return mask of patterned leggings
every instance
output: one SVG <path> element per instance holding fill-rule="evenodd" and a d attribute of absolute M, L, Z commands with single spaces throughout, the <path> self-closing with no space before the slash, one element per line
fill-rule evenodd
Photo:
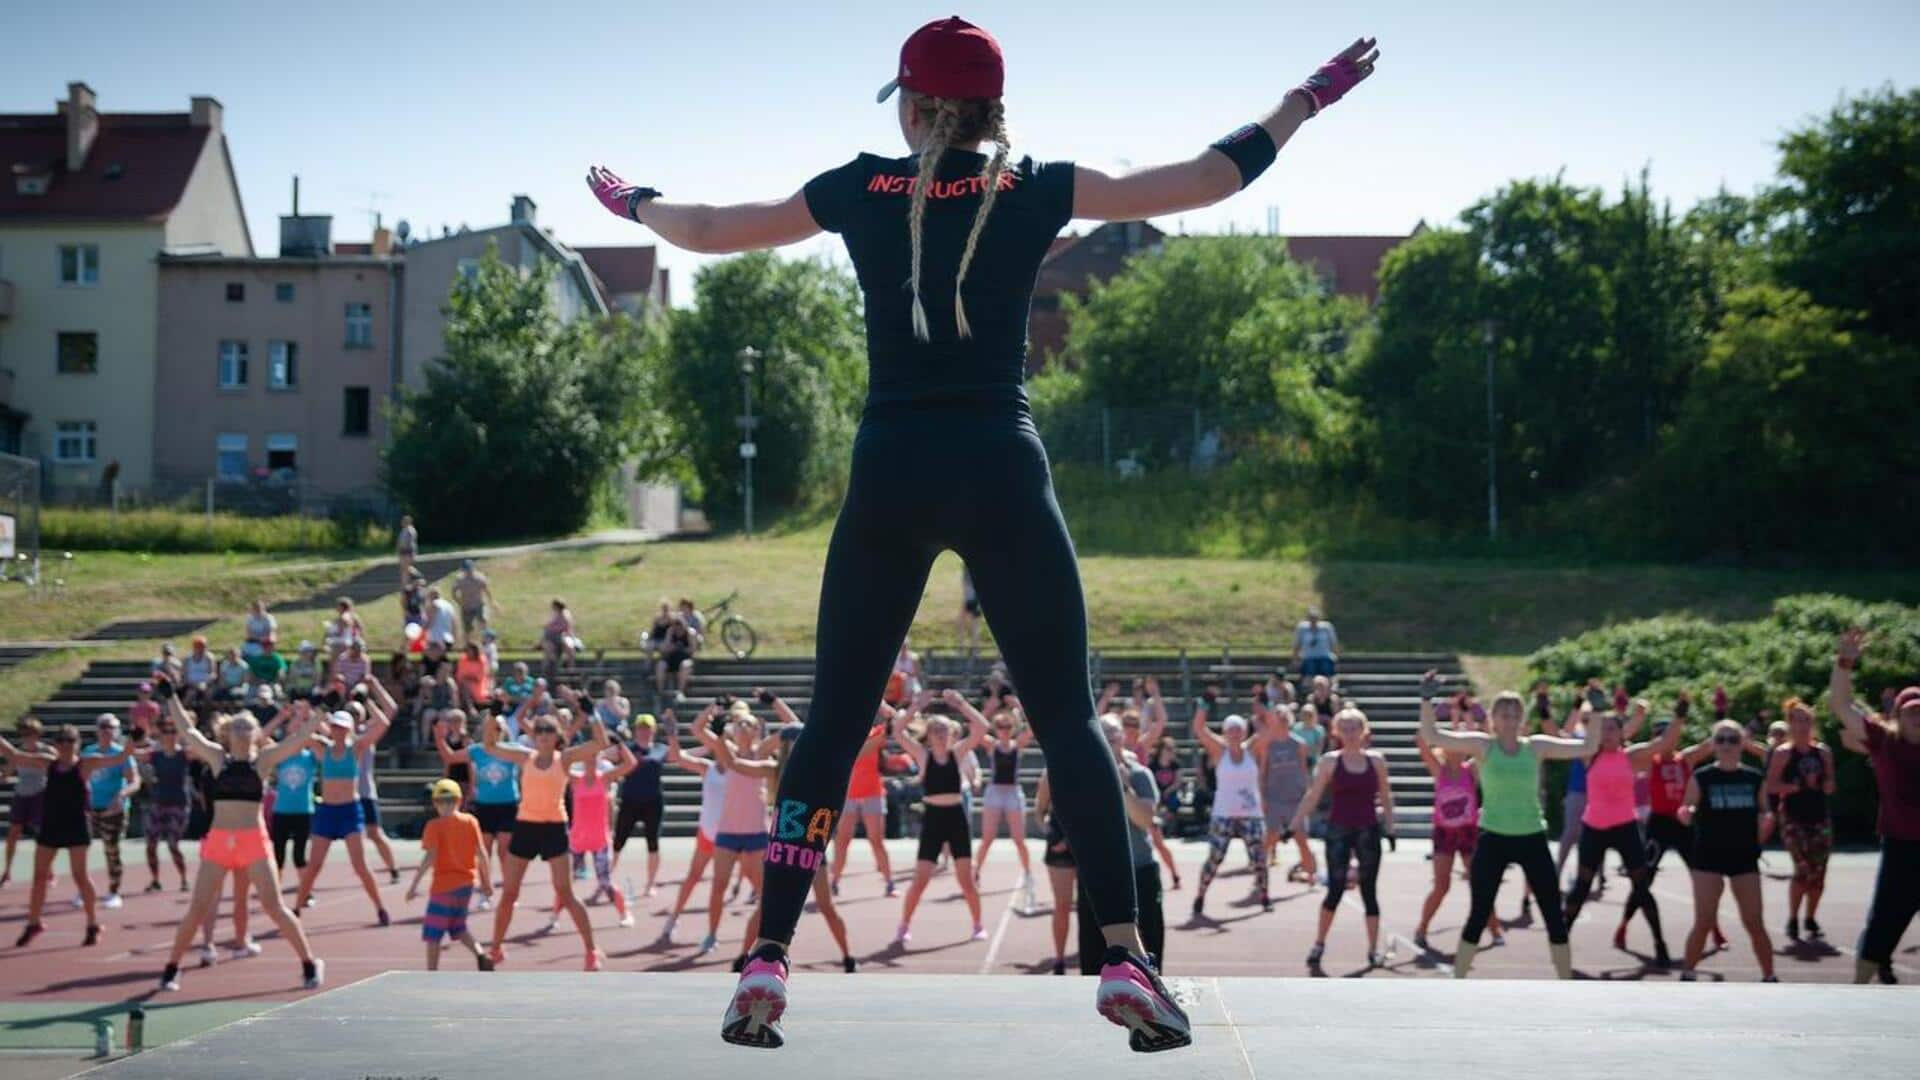
<path fill-rule="evenodd" d="M 612 876 L 611 854 L 609 849 L 603 847 L 590 853 L 584 852 L 573 852 L 576 859 L 585 858 L 590 855 L 594 871 L 597 878 L 598 888 L 593 895 L 598 896 L 603 892 L 610 897 L 615 893 Z"/>
<path fill-rule="evenodd" d="M 1199 896 L 1204 896 L 1234 839 L 1241 839 L 1253 864 L 1256 891 L 1263 900 L 1268 897 L 1268 868 L 1265 845 L 1265 824 L 1263 818 L 1234 818 L 1216 817 L 1211 819 L 1208 832 L 1209 854 L 1200 872 Z"/>
<path fill-rule="evenodd" d="M 87 813 L 88 821 L 94 838 L 103 844 L 108 872 L 110 894 L 117 894 L 120 890 L 123 872 L 120 844 L 125 829 L 126 817 L 124 809 L 98 810 L 90 808 Z"/>

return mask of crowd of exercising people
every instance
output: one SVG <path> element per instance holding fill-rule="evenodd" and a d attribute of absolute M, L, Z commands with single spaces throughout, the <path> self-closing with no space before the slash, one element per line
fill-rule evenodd
<path fill-rule="evenodd" d="M 985 937 L 979 885 L 985 859 L 1004 833 L 1020 864 L 1016 903 L 1036 909 L 1028 819 L 1037 816 L 1041 864 L 1051 897 L 1052 971 L 1066 973 L 1072 915 L 1078 910 L 1080 971 L 1097 971 L 1101 949 L 1043 767 L 1030 800 L 1034 749 L 1020 699 L 997 669 L 977 697 L 926 688 L 917 657 L 904 647 L 859 755 L 838 820 L 770 821 L 769 797 L 803 721 L 773 692 L 712 700 L 686 724 L 634 711 L 615 685 L 601 697 L 539 679 L 512 712 L 445 710 L 432 729 L 441 768 L 407 900 L 431 874 L 421 926 L 431 969 L 450 939 L 486 971 L 508 962 L 505 946 L 528 869 L 544 862 L 554 895 L 548 929 L 565 915 L 581 939 L 586 971 L 606 963 L 584 904 L 606 899 L 625 928 L 662 883 L 663 772 L 676 768 L 701 777 L 697 840 L 659 933 L 667 941 L 706 880 L 702 957 L 718 949 L 723 910 L 744 884 L 757 897 L 766 863 L 811 859 L 816 905 L 852 973 L 858 962 L 833 898 L 863 829 L 886 897 L 900 897 L 896 946 L 911 944 L 914 916 L 937 876 L 949 869 L 977 941 Z M 1433 783 L 1431 881 L 1411 943 L 1438 958 L 1427 932 L 1459 873 L 1470 894 L 1450 970 L 1466 978 L 1487 934 L 1503 942 L 1494 902 L 1508 866 L 1521 869 L 1521 922 L 1539 914 L 1555 973 L 1572 977 L 1569 928 L 1604 885 L 1608 853 L 1627 897 L 1613 943 L 1624 949 L 1632 921 L 1644 921 L 1657 968 L 1675 964 L 1651 882 L 1670 852 L 1690 874 L 1694 915 L 1677 952 L 1681 979 L 1691 980 L 1707 948 L 1726 944 L 1716 914 L 1728 892 L 1764 980 L 1775 981 L 1773 941 L 1761 909 L 1760 856 L 1778 842 L 1793 865 L 1785 937 L 1819 942 L 1836 775 L 1835 751 L 1820 741 L 1813 705 L 1790 698 L 1770 730 L 1756 732 L 1726 716 L 1723 696 L 1704 739 L 1687 741 L 1691 702 L 1683 695 L 1657 724 L 1650 703 L 1590 682 L 1561 710 L 1545 687 L 1480 702 L 1428 673 L 1421 681 L 1417 749 Z M 215 918 L 229 893 L 235 959 L 261 952 L 246 928 L 250 894 L 300 961 L 304 985 L 319 986 L 324 968 L 299 922 L 333 845 L 342 844 L 377 925 L 392 921 L 367 853 L 379 806 L 369 785 L 376 751 L 400 706 L 372 674 L 351 687 L 338 680 L 270 711 L 218 713 L 205 728 L 176 695 L 136 713 L 126 738 L 115 715 L 102 714 L 88 746 L 71 725 L 47 732 L 28 717 L 0 753 L 17 778 L 6 855 L 10 878 L 16 843 L 34 842 L 24 946 L 43 932 L 55 872 L 71 874 L 91 946 L 102 934 L 97 908 L 122 904 L 119 846 L 132 793 L 141 791 L 151 893 L 167 888 L 161 849 L 189 900 L 160 980 L 174 990 L 197 938 L 199 965 L 216 963 Z M 1180 751 L 1156 680 L 1106 686 L 1097 709 L 1124 792 L 1144 944 L 1166 963 L 1165 890 L 1185 887 L 1167 837 L 1203 827 L 1208 851 L 1192 891 L 1191 920 L 1205 920 L 1208 893 L 1237 839 L 1253 872 L 1248 904 L 1272 910 L 1275 853 L 1294 852 L 1286 883 L 1324 890 L 1307 965 L 1317 970 L 1346 892 L 1359 892 L 1369 966 L 1385 964 L 1377 889 L 1384 847 L 1396 845 L 1394 788 L 1365 716 L 1325 674 L 1291 682 L 1279 673 L 1245 693 L 1246 713 L 1227 712 L 1220 688 L 1205 689 L 1192 708 L 1193 758 Z M 1894 982 L 1893 951 L 1920 901 L 1920 687 L 1898 692 L 1872 713 L 1852 695 L 1862 638 L 1849 632 L 1838 647 L 1828 696 L 1845 748 L 1868 756 L 1878 786 L 1883 855 L 1857 952 L 1857 980 Z M 904 790 L 918 803 L 918 841 L 912 868 L 897 875 L 882 838 Z M 1543 804 L 1547 762 L 1566 771 L 1557 863 Z M 830 856 L 782 841 L 798 828 L 831 831 Z M 99 897 L 86 860 L 93 842 L 107 847 L 108 896 Z M 644 877 L 614 869 L 635 834 L 645 843 Z M 179 843 L 200 833 L 199 866 L 190 873 Z M 401 876 L 381 839 L 389 885 Z"/>

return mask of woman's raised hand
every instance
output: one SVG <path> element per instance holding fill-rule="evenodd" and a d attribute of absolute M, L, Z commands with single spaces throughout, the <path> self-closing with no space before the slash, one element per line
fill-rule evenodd
<path fill-rule="evenodd" d="M 651 188 L 629 183 L 603 166 L 594 165 L 585 178 L 594 195 L 609 212 L 626 219 L 637 221 L 636 208 L 642 200 L 660 197 L 660 192 Z"/>
<path fill-rule="evenodd" d="M 1359 39 L 1321 66 L 1294 91 L 1305 95 L 1309 103 L 1311 113 L 1316 114 L 1339 100 L 1356 85 L 1371 75 L 1380 54 L 1375 39 L 1367 37 Z"/>

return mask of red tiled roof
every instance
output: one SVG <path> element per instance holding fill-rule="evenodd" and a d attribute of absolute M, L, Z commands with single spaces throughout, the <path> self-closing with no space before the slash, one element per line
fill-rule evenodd
<path fill-rule="evenodd" d="M 610 294 L 651 293 L 655 287 L 656 275 L 656 248 L 650 245 L 578 247 L 573 249 L 582 257 Z"/>
<path fill-rule="evenodd" d="M 1371 302 L 1377 299 L 1379 267 L 1386 253 L 1406 240 L 1407 236 L 1288 236 L 1286 240 L 1289 254 L 1296 261 L 1310 265 L 1322 274 L 1330 276 L 1332 289 L 1336 294 L 1362 296 Z"/>
<path fill-rule="evenodd" d="M 1097 227 L 1086 235 L 1056 238 L 1043 260 L 1036 279 L 1035 294 L 1046 295 L 1067 291 L 1084 294 L 1095 280 L 1106 280 L 1118 273 L 1129 256 L 1163 242 L 1167 236 L 1147 222 L 1110 222 Z"/>
<path fill-rule="evenodd" d="M 335 242 L 333 246 L 332 253 L 336 255 L 372 255 L 372 242 Z"/>
<path fill-rule="evenodd" d="M 64 117 L 58 114 L 0 114 L 0 208 L 0 218 L 161 219 L 178 205 L 212 128 L 192 126 L 190 114 L 172 114 L 99 114 L 99 130 L 81 170 L 70 174 L 66 168 L 66 131 Z M 45 195 L 19 195 L 13 178 L 23 165 L 27 171 L 48 171 L 53 179 Z M 117 166 L 119 176 L 109 179 L 109 170 Z"/>

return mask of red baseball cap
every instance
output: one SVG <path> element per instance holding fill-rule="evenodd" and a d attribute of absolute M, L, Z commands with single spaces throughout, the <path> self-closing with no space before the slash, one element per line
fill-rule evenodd
<path fill-rule="evenodd" d="M 997 98 L 1002 95 L 1004 80 L 1004 59 L 998 43 L 987 31 L 956 16 L 928 23 L 911 34 L 901 48 L 898 74 L 878 91 L 876 102 L 883 102 L 899 87 L 939 98 Z"/>

